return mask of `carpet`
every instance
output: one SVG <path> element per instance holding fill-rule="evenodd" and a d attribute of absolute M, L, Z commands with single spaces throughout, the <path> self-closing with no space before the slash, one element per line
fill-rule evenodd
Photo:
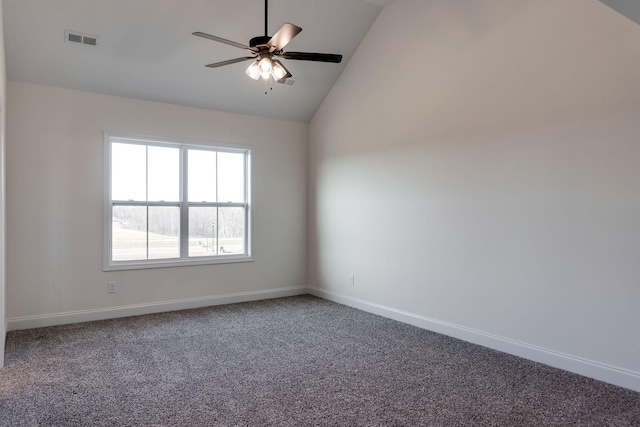
<path fill-rule="evenodd" d="M 640 426 L 640 393 L 638 393 L 307 295 L 294 297 L 11 332 L 7 336 L 6 367 L 0 371 L 0 426 L 614 426 Z"/>

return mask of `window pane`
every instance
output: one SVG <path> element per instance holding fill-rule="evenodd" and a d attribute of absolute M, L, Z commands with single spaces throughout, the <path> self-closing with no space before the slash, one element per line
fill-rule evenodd
<path fill-rule="evenodd" d="M 193 257 L 202 256 L 211 256 L 216 255 L 215 249 L 216 245 L 216 233 L 217 211 L 215 207 L 189 207 L 189 256 Z"/>
<path fill-rule="evenodd" d="M 244 168 L 245 164 L 245 156 L 241 153 L 234 153 L 218 152 L 218 202 L 244 202 L 245 176 Z"/>
<path fill-rule="evenodd" d="M 216 151 L 194 150 L 188 150 L 188 200 L 191 202 L 216 202 Z"/>
<path fill-rule="evenodd" d="M 148 201 L 179 201 L 180 167 L 179 149 L 171 147 L 164 147 L 148 146 Z"/>
<path fill-rule="evenodd" d="M 149 268 L 155 266 L 189 264 L 189 260 L 199 262 L 226 262 L 226 255 L 247 255 L 248 242 L 247 201 L 248 172 L 247 168 L 248 152 L 231 148 L 211 148 L 171 143 L 154 142 L 120 136 L 110 138 L 111 163 L 104 172 L 109 175 L 111 212 L 107 219 L 112 230 L 104 239 L 104 244 L 112 251 L 104 270 L 114 269 Z"/>
<path fill-rule="evenodd" d="M 218 248 L 219 254 L 245 254 L 245 248 L 244 240 L 245 236 L 245 208 L 231 207 L 221 207 L 218 211 L 219 218 L 218 227 L 219 225 L 218 236 Z"/>
<path fill-rule="evenodd" d="M 171 206 L 149 206 L 149 259 L 176 258 L 180 257 L 180 246 L 179 242 L 180 228 L 180 208 Z"/>
<path fill-rule="evenodd" d="M 112 209 L 112 260 L 116 261 L 139 260 L 147 259 L 147 222 L 146 207 L 132 206 L 114 206 Z"/>
<path fill-rule="evenodd" d="M 112 143 L 112 154 L 111 182 L 112 200 L 129 201 L 129 200 L 142 201 L 146 201 L 146 146 L 130 144 Z"/>

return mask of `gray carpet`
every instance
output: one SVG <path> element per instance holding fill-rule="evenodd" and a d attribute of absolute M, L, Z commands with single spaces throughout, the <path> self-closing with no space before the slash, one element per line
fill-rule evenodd
<path fill-rule="evenodd" d="M 0 371 L 0 426 L 536 426 L 640 426 L 640 394 L 373 315 L 310 296 L 288 298 L 14 332 L 7 334 L 6 368 Z"/>

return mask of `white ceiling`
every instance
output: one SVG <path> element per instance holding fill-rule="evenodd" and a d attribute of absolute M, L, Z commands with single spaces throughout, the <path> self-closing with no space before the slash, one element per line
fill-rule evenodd
<path fill-rule="evenodd" d="M 3 0 L 7 75 L 10 80 L 245 114 L 305 122 L 309 121 L 340 74 L 383 7 L 393 0 L 270 0 L 269 5 L 269 34 L 273 35 L 284 22 L 291 22 L 304 29 L 285 49 L 291 51 L 334 53 L 343 55 L 343 63 L 337 64 L 282 60 L 297 81 L 293 87 L 275 84 L 266 96 L 264 81 L 253 81 L 244 74 L 248 61 L 215 69 L 204 68 L 204 64 L 245 56 L 246 51 L 193 36 L 191 32 L 200 31 L 245 44 L 254 36 L 264 35 L 264 0 Z M 99 36 L 99 46 L 95 48 L 63 42 L 65 29 Z"/>

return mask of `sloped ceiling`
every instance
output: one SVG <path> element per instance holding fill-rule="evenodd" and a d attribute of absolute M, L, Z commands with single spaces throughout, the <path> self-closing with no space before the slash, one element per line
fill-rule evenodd
<path fill-rule="evenodd" d="M 271 0 L 269 4 L 269 34 L 273 35 L 284 22 L 291 22 L 304 29 L 284 50 L 343 54 L 342 64 L 333 64 L 283 60 L 296 79 L 295 86 L 274 85 L 265 92 L 264 81 L 252 81 L 243 73 L 249 63 L 240 63 L 216 69 L 205 68 L 204 64 L 245 56 L 246 51 L 192 36 L 192 32 L 201 31 L 245 44 L 253 37 L 264 34 L 264 1 L 259 0 L 3 0 L 7 73 L 10 80 L 245 114 L 304 122 L 309 121 L 340 74 L 381 10 L 390 0 Z M 95 48 L 63 42 L 65 29 L 99 36 L 99 46 Z"/>
<path fill-rule="evenodd" d="M 603 3 L 634 21 L 640 25 L 640 0 L 599 0 Z"/>
<path fill-rule="evenodd" d="M 379 6 L 383 7 L 391 3 L 394 0 L 364 0 L 370 3 L 375 4 Z"/>

